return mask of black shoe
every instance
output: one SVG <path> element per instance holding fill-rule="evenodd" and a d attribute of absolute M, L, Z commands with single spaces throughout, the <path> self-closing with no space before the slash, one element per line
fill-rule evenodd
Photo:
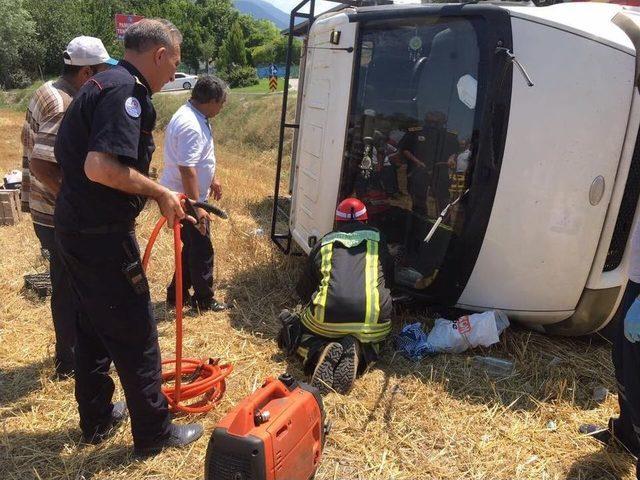
<path fill-rule="evenodd" d="M 326 345 L 321 352 L 310 381 L 311 385 L 319 389 L 320 393 L 325 395 L 332 391 L 334 383 L 334 372 L 343 354 L 343 348 L 341 344 L 336 342 L 331 342 Z"/>
<path fill-rule="evenodd" d="M 110 423 L 106 426 L 98 428 L 94 434 L 90 436 L 84 433 L 81 440 L 82 443 L 87 444 L 96 445 L 104 441 L 114 434 L 117 429 L 126 419 L 128 415 L 127 407 L 125 401 L 117 401 L 113 406 Z"/>
<path fill-rule="evenodd" d="M 232 303 L 219 302 L 215 298 L 209 301 L 196 301 L 194 298 L 192 301 L 192 306 L 197 309 L 201 312 L 211 311 L 215 312 L 219 312 L 230 309 L 234 307 Z"/>
<path fill-rule="evenodd" d="M 359 364 L 359 352 L 360 348 L 358 340 L 352 336 L 347 336 L 340 341 L 343 348 L 343 353 L 339 362 L 334 371 L 333 385 L 333 389 L 340 394 L 347 394 L 353 387 L 357 375 Z"/>
<path fill-rule="evenodd" d="M 640 453 L 637 442 L 636 440 L 624 438 L 621 431 L 616 432 L 615 424 L 615 420 L 610 420 L 608 427 L 604 427 L 591 424 L 585 424 L 580 426 L 579 429 L 580 433 L 590 436 L 604 445 L 609 445 L 612 439 L 629 453 L 637 458 Z"/>
<path fill-rule="evenodd" d="M 175 296 L 171 297 L 167 294 L 166 301 L 166 308 L 173 309 L 175 309 L 176 305 L 176 301 Z M 183 307 L 188 307 L 192 304 L 192 299 L 191 295 L 187 294 L 183 296 L 183 302 L 182 300 Z"/>
<path fill-rule="evenodd" d="M 195 441 L 201 437 L 203 433 L 203 428 L 201 424 L 191 424 L 183 425 L 171 424 L 170 429 L 169 436 L 157 443 L 144 447 L 135 447 L 134 454 L 139 457 L 146 457 L 155 455 L 161 452 L 164 448 L 177 447 L 183 447 Z"/>

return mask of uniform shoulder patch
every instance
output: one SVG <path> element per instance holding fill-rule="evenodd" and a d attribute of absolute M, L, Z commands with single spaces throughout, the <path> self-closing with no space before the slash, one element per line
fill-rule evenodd
<path fill-rule="evenodd" d="M 139 100 L 134 97 L 128 97 L 125 102 L 124 107 L 127 114 L 133 118 L 138 118 L 141 114 L 141 106 Z"/>

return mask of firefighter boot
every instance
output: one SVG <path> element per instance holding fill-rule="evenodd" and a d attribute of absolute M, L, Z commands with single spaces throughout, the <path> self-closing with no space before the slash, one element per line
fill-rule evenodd
<path fill-rule="evenodd" d="M 359 366 L 360 346 L 358 340 L 352 336 L 342 338 L 341 343 L 343 350 L 342 356 L 334 372 L 333 385 L 333 389 L 337 392 L 343 395 L 349 393 L 353 387 L 357 374 Z"/>
<path fill-rule="evenodd" d="M 321 394 L 325 395 L 332 391 L 334 383 L 334 372 L 343 354 L 343 348 L 341 344 L 336 342 L 329 342 L 321 351 L 311 378 L 311 385 L 319 389 Z"/>

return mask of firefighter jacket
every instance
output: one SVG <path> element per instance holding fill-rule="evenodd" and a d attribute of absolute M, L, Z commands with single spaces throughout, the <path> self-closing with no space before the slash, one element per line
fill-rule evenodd
<path fill-rule="evenodd" d="M 385 271 L 392 271 L 391 260 L 385 244 L 381 239 L 379 231 L 359 222 L 350 222 L 341 226 L 341 230 L 329 233 L 321 239 L 311 251 L 306 271 L 298 285 L 298 291 L 308 304 L 301 316 L 301 320 L 306 329 L 317 335 L 330 338 L 337 338 L 352 335 L 365 344 L 383 341 L 390 332 L 392 304 L 391 295 L 385 284 Z"/>

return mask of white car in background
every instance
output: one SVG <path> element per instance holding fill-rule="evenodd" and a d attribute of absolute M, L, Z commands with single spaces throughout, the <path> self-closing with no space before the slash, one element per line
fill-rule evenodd
<path fill-rule="evenodd" d="M 177 72 L 175 75 L 174 80 L 165 84 L 162 88 L 162 91 L 175 90 L 181 90 L 179 89 L 190 90 L 194 86 L 198 78 L 196 75 L 192 75 L 184 73 Z"/>

